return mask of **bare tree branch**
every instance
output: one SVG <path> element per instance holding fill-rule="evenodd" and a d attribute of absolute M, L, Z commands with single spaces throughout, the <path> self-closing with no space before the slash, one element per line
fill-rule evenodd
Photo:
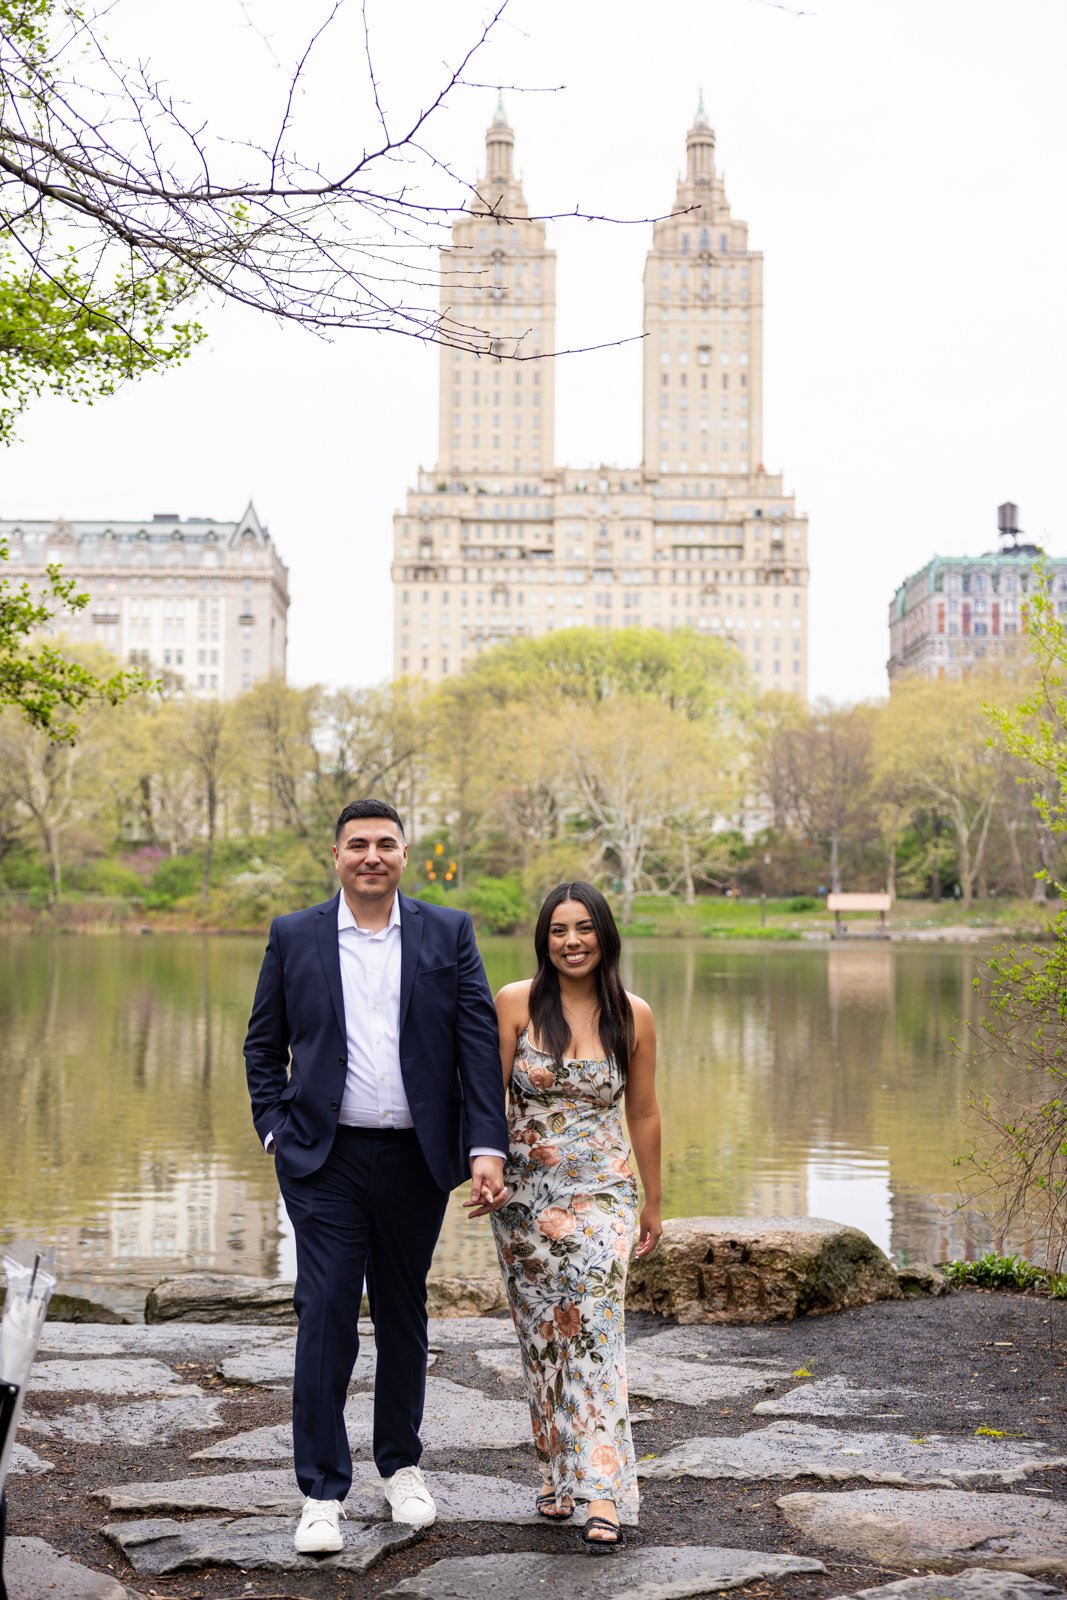
<path fill-rule="evenodd" d="M 83 15 L 66 0 L 55 0 L 46 27 L 28 30 L 0 0 L 0 228 L 47 281 L 55 281 L 74 250 L 87 311 L 113 321 L 116 330 L 137 344 L 137 298 L 163 284 L 174 306 L 203 290 L 323 335 L 355 330 L 401 333 L 424 341 L 511 360 L 538 359 L 629 342 L 626 338 L 566 350 L 534 351 L 526 335 L 494 348 L 494 335 L 452 303 L 452 293 L 477 279 L 463 263 L 438 264 L 437 253 L 458 215 L 484 216 L 503 230 L 517 223 L 571 220 L 644 226 L 655 218 L 617 218 L 578 207 L 511 217 L 501 197 L 486 195 L 433 148 L 430 137 L 437 118 L 457 90 L 484 87 L 466 74 L 502 24 L 509 0 L 499 0 L 454 67 L 444 66 L 440 86 L 403 124 L 404 131 L 391 134 L 374 48 L 368 0 L 360 0 L 367 78 L 377 125 L 375 141 L 344 161 L 324 149 L 305 155 L 298 112 L 310 71 L 351 0 L 325 0 L 322 16 L 288 70 L 277 125 L 268 143 L 227 138 L 177 100 L 147 60 L 128 65 L 110 55 L 100 28 L 112 5 Z M 107 285 L 116 250 L 124 264 L 122 293 Z M 244 19 L 278 61 L 274 47 L 251 20 L 247 0 L 238 0 Z"/>

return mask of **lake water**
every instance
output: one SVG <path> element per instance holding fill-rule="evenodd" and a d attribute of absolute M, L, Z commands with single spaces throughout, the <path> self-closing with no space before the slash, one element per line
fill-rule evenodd
<path fill-rule="evenodd" d="M 898 1261 L 973 1255 L 990 1241 L 982 1220 L 958 1211 L 954 1157 L 967 1148 L 966 1100 L 975 1079 L 952 1045 L 977 1003 L 971 983 L 983 956 L 972 947 L 876 944 L 735 946 L 705 941 L 632 941 L 625 947 L 626 983 L 653 1005 L 659 1031 L 665 1215 L 813 1215 L 858 1224 Z M 62 1288 L 139 1313 L 147 1289 L 164 1276 L 196 1270 L 292 1275 L 292 1246 L 271 1167 L 250 1126 L 241 1049 L 263 938 L 151 937 L 0 939 L 0 1020 L 6 1048 L 0 1061 L 0 1239 L 27 1235 L 56 1244 Z M 443 1275 L 496 1267 L 486 1223 L 469 1223 L 453 1202 L 434 1267 Z M 527 940 L 486 939 L 481 944 L 493 988 L 530 972 Z"/>

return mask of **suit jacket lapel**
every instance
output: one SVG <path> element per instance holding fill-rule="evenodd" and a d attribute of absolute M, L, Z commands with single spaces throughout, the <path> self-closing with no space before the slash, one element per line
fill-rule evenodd
<path fill-rule="evenodd" d="M 423 919 L 417 902 L 401 894 L 400 901 L 401 950 L 402 955 L 398 1034 L 402 1033 L 412 993 L 423 933 Z"/>
<path fill-rule="evenodd" d="M 316 926 L 317 941 L 328 990 L 342 1034 L 347 1038 L 340 965 L 337 920 L 337 902 L 336 898 L 320 908 L 320 916 Z"/>

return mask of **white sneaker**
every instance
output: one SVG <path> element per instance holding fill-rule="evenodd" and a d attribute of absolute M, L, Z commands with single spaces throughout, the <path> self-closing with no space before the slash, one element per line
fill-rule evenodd
<path fill-rule="evenodd" d="M 416 1466 L 405 1466 L 389 1477 L 383 1479 L 383 1489 L 387 1500 L 392 1508 L 392 1521 L 417 1526 L 430 1526 L 436 1519 L 436 1506 L 426 1486 L 420 1469 Z"/>
<path fill-rule="evenodd" d="M 318 1500 L 308 1497 L 305 1502 L 294 1540 L 297 1551 L 304 1554 L 322 1554 L 340 1551 L 343 1547 L 343 1541 L 339 1526 L 339 1519 L 347 1515 L 338 1500 Z"/>

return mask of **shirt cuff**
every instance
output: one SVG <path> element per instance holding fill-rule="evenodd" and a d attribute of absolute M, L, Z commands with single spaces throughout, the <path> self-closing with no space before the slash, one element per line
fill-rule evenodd
<path fill-rule="evenodd" d="M 265 1151 L 270 1153 L 275 1143 L 273 1132 L 269 1132 L 263 1142 Z"/>
<path fill-rule="evenodd" d="M 475 1147 L 470 1149 L 468 1157 L 472 1159 L 479 1156 L 490 1156 L 503 1160 L 507 1159 L 506 1153 L 494 1148 L 484 1147 Z"/>

